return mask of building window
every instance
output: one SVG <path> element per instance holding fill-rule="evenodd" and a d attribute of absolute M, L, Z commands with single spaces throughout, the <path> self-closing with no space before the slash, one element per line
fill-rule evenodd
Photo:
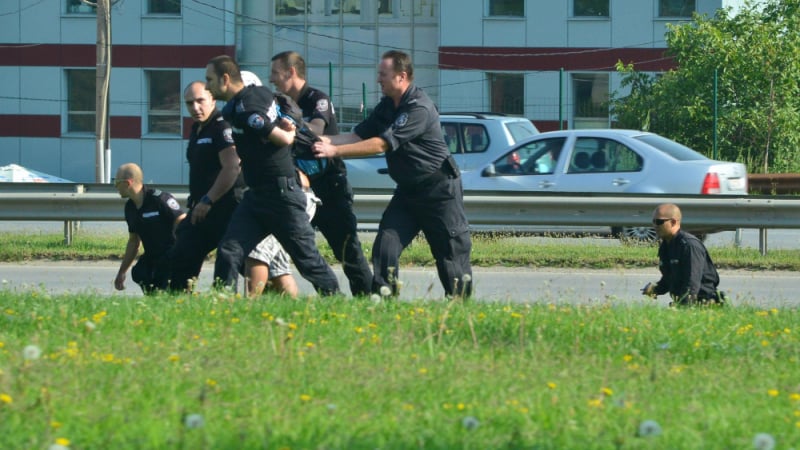
<path fill-rule="evenodd" d="M 147 132 L 153 134 L 166 134 L 181 135 L 181 108 L 180 71 L 164 71 L 146 71 L 148 86 L 148 107 Z"/>
<path fill-rule="evenodd" d="M 306 11 L 306 0 L 279 0 L 275 2 L 275 11 L 276 15 L 281 16 L 292 16 L 304 14 Z"/>
<path fill-rule="evenodd" d="M 696 0 L 659 0 L 659 17 L 691 17 L 696 8 Z"/>
<path fill-rule="evenodd" d="M 67 132 L 79 132 L 94 133 L 96 122 L 96 93 L 95 89 L 96 83 L 96 71 L 85 69 L 71 69 L 66 71 L 68 100 L 67 101 Z"/>
<path fill-rule="evenodd" d="M 181 0 L 148 0 L 148 13 L 153 14 L 181 15 Z"/>
<path fill-rule="evenodd" d="M 522 17 L 525 15 L 524 10 L 524 0 L 489 0 L 489 16 L 515 16 Z"/>
<path fill-rule="evenodd" d="M 606 73 L 599 73 L 595 74 L 572 74 L 572 83 L 574 102 L 574 128 L 592 128 L 599 127 L 604 128 L 608 127 L 609 113 L 608 109 L 609 87 L 609 75 Z"/>
<path fill-rule="evenodd" d="M 67 12 L 69 14 L 92 14 L 96 13 L 96 7 L 83 2 L 80 0 L 66 0 Z"/>
<path fill-rule="evenodd" d="M 488 73 L 491 110 L 493 112 L 517 115 L 524 115 L 524 100 L 525 96 L 524 87 L 524 78 L 523 74 L 500 74 Z"/>
<path fill-rule="evenodd" d="M 609 0 L 574 0 L 573 7 L 573 15 L 577 17 L 609 17 Z"/>

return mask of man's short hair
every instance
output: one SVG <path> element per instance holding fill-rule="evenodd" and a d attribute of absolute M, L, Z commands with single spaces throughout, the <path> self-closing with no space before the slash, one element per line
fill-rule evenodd
<path fill-rule="evenodd" d="M 382 55 L 382 59 L 392 59 L 393 70 L 397 73 L 404 72 L 407 74 L 409 81 L 413 81 L 413 65 L 410 57 L 407 53 L 397 50 L 389 50 Z"/>
<path fill-rule="evenodd" d="M 285 51 L 275 55 L 271 59 L 272 62 L 278 61 L 283 65 L 285 69 L 295 68 L 298 77 L 304 80 L 306 79 L 306 65 L 304 60 L 300 54 L 294 51 Z"/>
<path fill-rule="evenodd" d="M 220 78 L 225 74 L 229 75 L 232 82 L 242 83 L 242 81 L 240 69 L 238 64 L 230 55 L 220 55 L 211 59 L 208 64 L 212 66 L 215 73 Z"/>

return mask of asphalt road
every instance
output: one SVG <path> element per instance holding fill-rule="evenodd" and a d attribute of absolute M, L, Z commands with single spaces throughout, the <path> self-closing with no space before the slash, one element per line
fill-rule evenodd
<path fill-rule="evenodd" d="M 640 295 L 639 290 L 643 285 L 658 278 L 657 269 L 574 270 L 560 269 L 477 268 L 473 271 L 477 299 L 483 301 L 516 302 L 533 302 L 582 304 L 613 303 L 626 304 L 653 301 Z M 52 263 L 34 262 L 22 264 L 0 263 L 0 289 L 19 291 L 42 290 L 53 294 L 89 292 L 111 297 L 141 297 L 139 287 L 129 280 L 125 291 L 114 291 L 113 281 L 118 265 L 112 262 L 84 262 Z M 796 294 L 798 274 L 794 272 L 721 271 L 721 288 L 730 294 L 732 305 L 755 305 L 765 307 L 796 307 L 800 302 Z M 400 299 L 442 299 L 443 293 L 434 268 L 401 268 L 400 278 L 404 284 Z M 214 265 L 206 264 L 201 275 L 199 290 L 209 289 Z M 304 280 L 298 279 L 301 294 L 313 294 L 313 288 Z M 348 293 L 346 281 L 340 267 L 335 267 L 342 289 Z M 656 301 L 665 306 L 668 300 L 663 296 Z"/>

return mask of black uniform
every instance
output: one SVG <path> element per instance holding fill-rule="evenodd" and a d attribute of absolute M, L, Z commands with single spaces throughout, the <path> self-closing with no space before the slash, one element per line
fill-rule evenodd
<path fill-rule="evenodd" d="M 190 168 L 189 183 L 190 196 L 188 217 L 180 223 L 176 233 L 176 242 L 170 254 L 172 272 L 170 287 L 175 290 L 185 290 L 188 286 L 188 280 L 199 275 L 205 257 L 216 248 L 226 229 L 237 203 L 234 192 L 236 185 L 220 198 L 216 200 L 203 221 L 192 225 L 191 217 L 193 209 L 214 184 L 222 168 L 219 157 L 221 151 L 234 146 L 231 127 L 222 117 L 221 112 L 215 111 L 203 126 L 197 122 L 193 124 L 187 149 L 186 156 Z"/>
<path fill-rule="evenodd" d="M 169 272 L 168 253 L 175 241 L 174 226 L 176 219 L 183 214 L 180 206 L 176 199 L 169 193 L 154 189 L 145 187 L 142 208 L 137 209 L 133 201 L 129 199 L 125 205 L 125 219 L 128 225 L 128 232 L 138 234 L 144 247 L 144 251 L 131 271 L 131 277 L 133 281 L 140 285 L 145 295 L 156 289 L 163 290 L 168 287 Z"/>
<path fill-rule="evenodd" d="M 218 248 L 215 273 L 224 285 L 233 286 L 237 277 L 237 273 L 247 254 L 267 235 L 273 234 L 290 256 L 301 275 L 312 283 L 317 291 L 323 294 L 338 293 L 338 282 L 335 275 L 319 253 L 315 245 L 315 234 L 305 210 L 307 198 L 298 182 L 293 159 L 289 146 L 279 147 L 271 143 L 268 137 L 276 125 L 278 110 L 272 93 L 268 88 L 259 86 L 248 86 L 241 91 L 224 106 L 223 115 L 232 126 L 237 152 L 242 162 L 242 170 L 245 182 L 249 187 L 242 201 L 236 209 Z"/>
<path fill-rule="evenodd" d="M 346 178 L 346 167 L 343 160 L 339 157 L 326 160 L 326 168 L 317 175 L 304 170 L 310 177 L 312 190 L 322 200 L 311 223 L 318 228 L 329 244 L 337 260 L 343 263 L 343 270 L 349 281 L 352 295 L 365 295 L 370 292 L 373 276 L 363 252 L 362 246 L 357 234 L 357 220 L 353 210 L 353 191 Z M 322 119 L 326 125 L 322 134 L 335 135 L 339 133 L 332 103 L 326 94 L 306 84 L 300 92 L 297 103 L 302 110 L 304 121 L 309 122 L 315 119 Z M 298 166 L 303 170 L 303 160 L 297 160 Z M 316 167 L 317 161 L 313 161 L 312 167 Z"/>
<path fill-rule="evenodd" d="M 721 294 L 717 289 L 719 278 L 717 271 L 704 245 L 699 239 L 680 229 L 677 234 L 669 241 L 664 240 L 660 245 L 658 253 L 659 259 L 659 268 L 662 275 L 655 288 L 655 293 L 659 295 L 669 293 L 678 305 L 689 305 L 695 303 L 722 302 Z"/>
<path fill-rule="evenodd" d="M 404 94 L 397 109 L 390 97 L 384 97 L 369 117 L 354 128 L 354 133 L 363 139 L 379 136 L 389 144 L 386 157 L 389 174 L 398 186 L 382 218 L 373 249 L 373 291 L 378 291 L 383 286 L 390 286 L 395 293 L 400 254 L 419 232 L 423 231 L 436 261 L 439 277 L 447 295 L 470 295 L 472 274 L 470 263 L 471 240 L 463 205 L 463 190 L 458 168 L 448 149 L 443 137 L 436 107 L 422 90 L 412 84 Z M 468 282 L 463 276 L 469 275 Z"/>

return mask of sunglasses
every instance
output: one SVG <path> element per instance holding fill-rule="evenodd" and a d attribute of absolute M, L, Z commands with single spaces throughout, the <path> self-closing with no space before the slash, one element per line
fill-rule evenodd
<path fill-rule="evenodd" d="M 652 222 L 654 225 L 659 226 L 664 224 L 664 223 L 669 221 L 673 219 L 667 218 L 665 219 L 653 219 Z"/>

